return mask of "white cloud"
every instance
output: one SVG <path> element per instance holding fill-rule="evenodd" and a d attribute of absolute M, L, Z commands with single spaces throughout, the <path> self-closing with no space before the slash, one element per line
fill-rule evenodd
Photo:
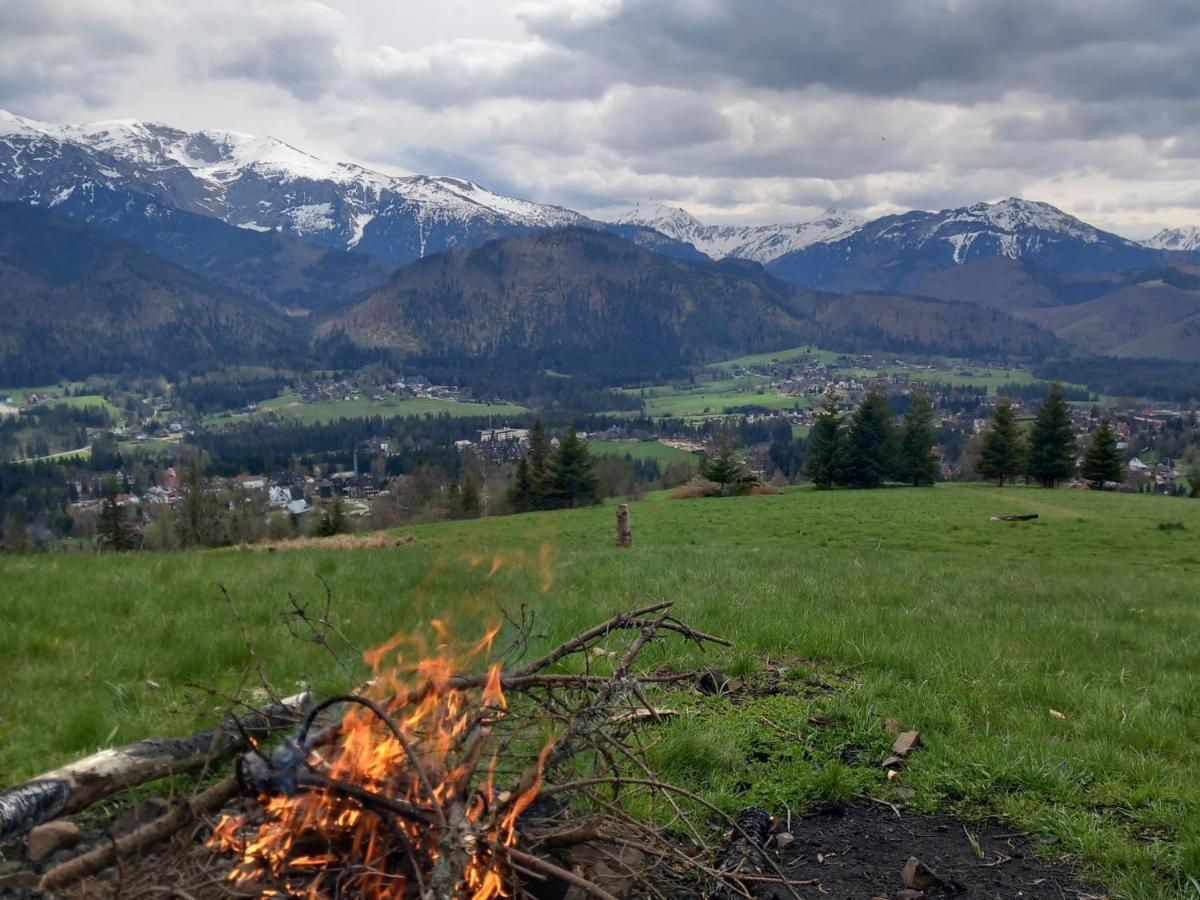
<path fill-rule="evenodd" d="M 275 135 L 313 152 L 399 172 L 437 170 L 585 211 L 650 197 L 679 203 L 714 221 L 802 219 L 831 204 L 876 214 L 910 206 L 932 208 L 1012 195 L 1042 198 L 1104 226 L 1139 236 L 1167 225 L 1200 223 L 1195 167 L 1200 154 L 1200 8 L 1191 0 L 1068 0 L 1048 6 L 1039 0 L 900 0 L 886 4 L 855 0 L 834 4 L 721 0 L 540 0 L 530 3 L 454 0 L 438 5 L 395 4 L 392 0 L 209 0 L 204 4 L 151 0 L 0 0 L 0 107 L 56 121 L 133 117 Z"/>

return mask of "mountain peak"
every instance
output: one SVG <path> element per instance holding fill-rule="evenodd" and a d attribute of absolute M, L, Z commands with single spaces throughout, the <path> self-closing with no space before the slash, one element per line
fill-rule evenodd
<path fill-rule="evenodd" d="M 1143 242 L 1145 246 L 1155 249 L 1188 252 L 1200 252 L 1200 226 L 1192 226 L 1165 229 Z"/>

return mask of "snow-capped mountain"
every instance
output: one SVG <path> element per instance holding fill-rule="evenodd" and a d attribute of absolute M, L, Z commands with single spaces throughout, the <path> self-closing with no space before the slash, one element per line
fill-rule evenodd
<path fill-rule="evenodd" d="M 1165 229 L 1143 242 L 1145 246 L 1161 250 L 1189 252 L 1200 252 L 1200 226 L 1187 226 L 1178 228 Z"/>
<path fill-rule="evenodd" d="M 178 210 L 213 217 L 245 229 L 292 234 L 324 246 L 356 250 L 401 263 L 449 248 L 549 227 L 590 223 L 586 217 L 569 210 L 501 195 L 466 180 L 421 175 L 396 178 L 355 165 L 324 161 L 274 138 L 219 131 L 188 132 L 165 125 L 126 120 L 60 126 L 38 122 L 0 111 L 0 200 L 16 200 L 51 207 L 66 205 L 72 215 L 85 215 L 88 197 L 99 191 L 132 191 Z"/>
<path fill-rule="evenodd" d="M 682 208 L 656 203 L 637 204 L 615 221 L 619 225 L 638 225 L 656 230 L 678 241 L 691 244 L 698 250 L 713 259 L 738 258 L 749 259 L 765 264 L 785 254 L 805 248 L 815 243 L 838 240 L 851 234 L 864 224 L 864 220 L 852 213 L 829 208 L 819 220 L 793 224 L 752 226 L 729 226 L 705 225 Z"/>
<path fill-rule="evenodd" d="M 1067 273 L 1108 271 L 1156 264 L 1160 257 L 1155 250 L 1092 226 L 1048 204 L 1015 198 L 934 212 L 916 211 L 874 219 L 844 238 L 810 246 L 775 259 L 769 267 L 776 275 L 809 286 L 833 290 L 856 289 L 920 290 L 921 280 L 936 272 L 983 260 L 1005 257 L 1034 269 Z"/>

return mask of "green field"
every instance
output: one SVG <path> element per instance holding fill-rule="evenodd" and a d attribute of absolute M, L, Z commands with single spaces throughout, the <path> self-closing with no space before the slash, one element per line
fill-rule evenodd
<path fill-rule="evenodd" d="M 812 405 L 809 398 L 787 396 L 771 388 L 769 380 L 763 376 L 745 375 L 700 382 L 686 386 L 658 386 L 641 389 L 627 389 L 627 392 L 644 398 L 644 414 L 653 418 L 669 417 L 690 418 L 721 415 L 726 408 L 753 406 L 783 410 Z"/>
<path fill-rule="evenodd" d="M 304 424 L 335 421 L 340 418 L 354 418 L 449 414 L 456 417 L 489 416 L 503 417 L 517 415 L 527 412 L 525 407 L 509 403 L 489 403 L 428 398 L 400 398 L 391 396 L 379 401 L 363 396 L 349 400 L 336 400 L 306 403 L 295 393 L 288 392 L 258 405 L 258 415 L 268 412 L 289 416 Z M 215 415 L 204 418 L 205 425 L 220 424 L 249 417 L 236 415 Z"/>
<path fill-rule="evenodd" d="M 727 810 L 756 801 L 795 812 L 814 801 L 863 793 L 895 801 L 900 786 L 916 791 L 906 804 L 1054 836 L 1082 869 L 1128 900 L 1193 897 L 1200 864 L 1200 593 L 1200 503 L 1174 498 L 946 484 L 932 489 L 821 492 L 795 487 L 772 497 L 678 501 L 657 493 L 631 507 L 635 547 L 612 548 L 612 507 L 420 526 L 411 545 L 377 549 L 263 552 L 234 550 L 112 557 L 57 555 L 0 558 L 4 628 L 0 630 L 0 780 L 15 780 L 98 748 L 147 736 L 187 732 L 222 715 L 220 702 L 186 685 L 188 681 L 232 690 L 254 678 L 235 623 L 216 586 L 227 585 L 277 686 L 286 691 L 305 678 L 324 691 L 345 683 L 319 647 L 297 643 L 280 624 L 288 595 L 323 597 L 317 575 L 329 580 L 347 634 L 366 645 L 445 612 L 471 637 L 497 601 L 534 608 L 541 643 L 555 641 L 624 607 L 674 597 L 681 618 L 736 640 L 736 650 L 706 658 L 749 673 L 768 655 L 786 658 L 812 677 L 847 672 L 833 694 L 774 696 L 747 705 L 675 692 L 668 701 L 687 713 L 666 726 L 657 760 L 666 776 L 700 787 Z M 899 782 L 888 783 L 876 763 L 892 742 L 883 720 L 892 716 L 925 736 Z M 1033 523 L 992 522 L 990 515 L 1037 511 Z M 528 564 L 487 576 L 493 557 Z M 671 646 L 674 664 L 696 663 L 695 652 Z M 807 717 L 818 711 L 841 726 L 814 729 Z"/>
<path fill-rule="evenodd" d="M 603 441 L 588 440 L 588 445 L 591 452 L 598 456 L 611 454 L 623 457 L 628 455 L 635 459 L 646 460 L 655 459 L 663 466 L 676 462 L 696 462 L 698 458 L 694 453 L 653 441 L 635 441 L 631 440 Z"/>

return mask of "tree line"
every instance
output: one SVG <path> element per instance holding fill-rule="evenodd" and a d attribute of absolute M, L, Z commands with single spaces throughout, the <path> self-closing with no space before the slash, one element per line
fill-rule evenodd
<path fill-rule="evenodd" d="M 1123 462 L 1109 418 L 1105 416 L 1094 433 L 1081 463 L 1076 462 L 1077 450 L 1076 433 L 1061 383 L 1055 381 L 1047 391 L 1027 436 L 1018 423 L 1009 398 L 1001 398 L 994 412 L 991 426 L 984 432 L 980 456 L 975 468 L 978 473 L 1002 486 L 1007 482 L 1024 477 L 1032 479 L 1043 487 L 1052 488 L 1077 474 L 1097 487 L 1122 481 Z"/>
<path fill-rule="evenodd" d="M 860 404 L 849 416 L 845 416 L 832 395 L 827 398 L 811 429 L 805 472 L 819 490 L 840 486 L 864 488 L 879 488 L 887 481 L 898 481 L 917 486 L 930 486 L 937 480 L 940 463 L 933 450 L 937 437 L 932 401 L 926 395 L 918 393 L 909 397 L 906 410 L 897 426 L 887 398 L 882 392 L 872 391 L 865 395 Z"/>

